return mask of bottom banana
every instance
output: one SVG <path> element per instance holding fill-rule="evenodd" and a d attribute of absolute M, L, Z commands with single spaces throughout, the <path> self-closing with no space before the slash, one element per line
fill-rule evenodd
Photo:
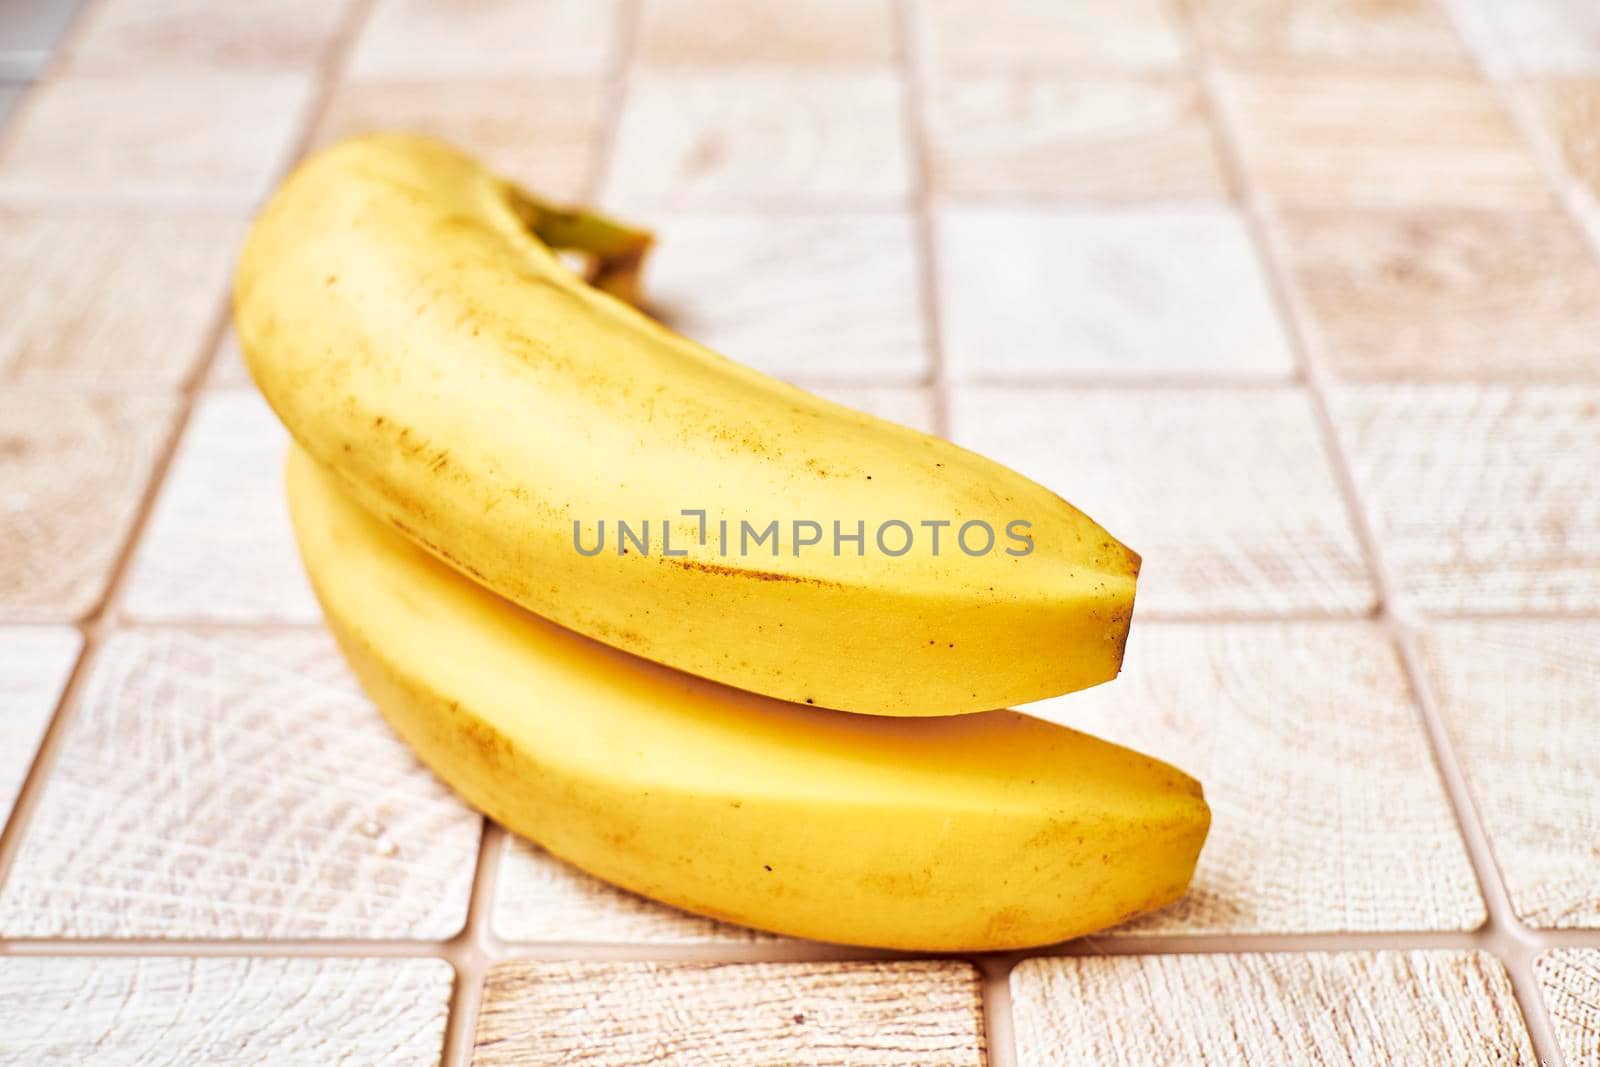
<path fill-rule="evenodd" d="M 1050 943 L 1095 930 L 1167 903 L 1184 892 L 1209 826 L 1200 784 L 1166 764 L 1090 736 L 1004 710 L 951 718 L 879 718 L 806 708 L 735 690 L 632 657 L 553 625 L 478 587 L 424 553 L 348 499 L 330 473 L 296 450 L 287 471 L 291 512 L 305 564 L 331 627 L 358 678 L 393 726 L 431 768 L 486 814 L 588 872 L 638 893 L 694 912 L 788 935 L 868 946 L 915 950 L 993 950 Z"/>

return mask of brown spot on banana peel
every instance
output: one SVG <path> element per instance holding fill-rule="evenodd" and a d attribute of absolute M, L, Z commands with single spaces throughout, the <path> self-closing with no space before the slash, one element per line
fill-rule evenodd
<path fill-rule="evenodd" d="M 841 584 L 805 576 L 766 571 L 745 569 L 721 564 L 710 563 L 675 557 L 659 557 L 667 564 L 684 569 L 722 576 L 747 578 L 758 581 L 771 582 L 782 582 L 823 586 L 833 586 Z"/>

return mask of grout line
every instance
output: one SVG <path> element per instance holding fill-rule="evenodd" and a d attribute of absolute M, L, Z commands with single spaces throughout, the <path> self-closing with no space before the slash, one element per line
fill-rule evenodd
<path fill-rule="evenodd" d="M 590 164 L 591 170 L 586 187 L 588 203 L 598 205 L 610 181 L 638 48 L 638 41 L 641 31 L 641 0 L 621 0 L 617 7 L 613 62 L 606 79 L 608 88 L 607 112 Z"/>
<path fill-rule="evenodd" d="M 1436 770 L 1451 805 L 1485 905 L 1485 925 L 1467 935 L 1463 945 L 1492 951 L 1506 968 L 1530 1039 L 1541 1063 L 1562 1063 L 1530 965 L 1538 941 L 1515 917 L 1459 761 L 1447 734 L 1430 682 L 1414 644 L 1411 623 L 1396 609 L 1398 584 L 1387 565 L 1372 514 L 1356 480 L 1351 459 L 1342 443 L 1327 397 L 1329 379 L 1304 336 L 1305 311 L 1296 300 L 1284 253 L 1266 220 L 1269 207 L 1250 181 L 1236 131 L 1237 125 L 1219 83 L 1218 70 L 1202 44 L 1195 60 L 1215 119 L 1219 142 L 1238 181 L 1243 209 L 1260 252 L 1287 308 L 1285 326 L 1308 385 L 1315 416 L 1380 602 L 1378 618 L 1389 635 L 1407 679 Z"/>
<path fill-rule="evenodd" d="M 446 956 L 456 971 L 440 1061 L 441 1067 L 464 1067 L 470 1063 L 485 980 L 493 956 L 486 942 L 494 901 L 503 833 L 497 825 L 483 816 L 477 861 L 466 919 L 460 935 L 450 943 Z"/>
<path fill-rule="evenodd" d="M 1010 977 L 1013 961 L 1009 956 L 985 955 L 974 961 L 981 970 L 981 985 L 983 1032 L 983 1043 L 987 1067 L 1016 1067 L 1019 1057 L 1015 1041 L 1015 1031 L 1011 1000 Z"/>

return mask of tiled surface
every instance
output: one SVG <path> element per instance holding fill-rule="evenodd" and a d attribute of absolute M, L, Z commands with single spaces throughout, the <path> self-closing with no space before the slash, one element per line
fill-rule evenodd
<path fill-rule="evenodd" d="M 1587 1067 L 1600 1062 L 1600 950 L 1560 950 L 1544 953 L 1535 964 L 1543 998 L 1549 1009 L 1562 1052 L 1572 1067 Z"/>
<path fill-rule="evenodd" d="M 175 629 L 118 633 L 95 653 L 87 689 L 72 712 L 64 744 L 0 895 L 0 936 L 89 938 L 368 937 L 444 939 L 461 929 L 474 870 L 480 820 L 425 770 L 361 698 L 327 635 L 311 632 L 193 634 Z"/>
<path fill-rule="evenodd" d="M 163 1063 L 385 1063 L 430 1064 L 438 1062 L 453 977 L 448 963 L 432 959 L 62 958 L 0 958 L 0 1058 L 9 1063 L 127 1065 Z"/>
<path fill-rule="evenodd" d="M 1214 825 L 1189 894 L 1171 908 L 1126 927 L 1125 933 L 1298 933 L 1477 928 L 1486 915 L 1452 809 L 1434 768 L 1420 719 L 1390 640 L 1374 623 L 1205 625 L 1148 623 L 1133 630 L 1122 677 L 1116 684 L 1032 705 L 1031 711 L 1176 763 L 1205 783 Z"/>
<path fill-rule="evenodd" d="M 10 388 L 0 396 L 0 545 L 0 620 L 75 620 L 98 607 L 150 481 L 157 458 L 165 446 L 175 414 L 175 404 L 165 396 L 53 392 Z"/>
<path fill-rule="evenodd" d="M 1600 722 L 1594 711 L 1600 704 L 1600 621 L 1550 622 L 1447 622 L 1428 627 L 1423 644 L 1435 691 L 1518 916 L 1534 928 L 1600 928 L 1600 790 Z"/>
<path fill-rule="evenodd" d="M 1401 594 L 1422 610 L 1437 614 L 1591 610 L 1600 597 L 1600 389 L 1460 386 L 1340 388 L 1330 396 L 1335 420 L 1350 456 L 1354 477 L 1370 508 Z"/>
<path fill-rule="evenodd" d="M 0 1061 L 867 1063 L 1509 1063 L 1600 1064 L 1600 824 L 1592 786 L 1600 592 L 1600 311 L 1600 78 L 1590 4 L 1568 0 L 999 0 L 791 0 L 361 0 L 225 6 L 191 0 L 97 0 L 0 137 L 0 816 L 14 812 L 0 840 Z M 1160 914 L 1061 950 L 906 964 L 714 923 L 612 889 L 478 819 L 415 761 L 359 693 L 318 624 L 284 523 L 279 466 L 286 441 L 252 389 L 223 318 L 231 260 L 249 215 L 300 146 L 396 125 L 453 139 L 550 197 L 596 200 L 661 236 L 645 285 L 660 315 L 717 349 L 856 407 L 976 446 L 1037 475 L 1145 553 L 1138 620 L 1122 680 L 1031 709 L 1166 757 L 1203 779 L 1217 818 L 1190 897 Z M 15 21 L 0 2 L 0 81 Z"/>
<path fill-rule="evenodd" d="M 644 1062 L 737 1064 L 761 1067 L 824 1062 L 845 1067 L 954 1067 L 984 1063 L 978 974 L 970 965 L 952 962 L 715 964 L 536 962 L 513 961 L 497 966 L 488 977 L 472 1062 L 475 1067 L 581 1062 L 620 1067 Z M 659 1028 L 662 1017 L 672 1019 L 671 1028 Z"/>
<path fill-rule="evenodd" d="M 1012 975 L 1019 1058 L 1022 1067 L 1089 1063 L 1131 1067 L 1154 1063 L 1240 1065 L 1263 1063 L 1455 1064 L 1480 1066 L 1536 1062 L 1502 964 L 1487 954 L 1455 952 L 1384 952 L 1313 955 L 1263 954 L 1076 958 L 1026 961 Z"/>
<path fill-rule="evenodd" d="M 1268 291 L 1261 265 L 1240 217 L 1228 208 L 1078 211 L 965 206 L 947 209 L 938 216 L 943 342 L 952 377 L 959 379 L 1097 376 L 1235 376 L 1285 378 L 1292 369 L 1292 354 Z M 1151 305 L 1163 309 L 1159 316 L 1144 313 Z"/>
<path fill-rule="evenodd" d="M 1272 387 L 1220 389 L 957 388 L 951 406 L 952 439 L 1061 491 L 1144 558 L 1137 604 L 1143 615 L 1217 615 L 1361 614 L 1373 607 L 1374 590 L 1307 396 L 1295 389 Z"/>

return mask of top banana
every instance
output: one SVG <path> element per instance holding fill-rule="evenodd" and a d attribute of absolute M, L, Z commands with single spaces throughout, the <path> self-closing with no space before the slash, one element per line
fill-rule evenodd
<path fill-rule="evenodd" d="M 236 325 L 252 375 L 299 443 L 339 476 L 353 495 L 416 543 L 500 594 L 567 627 L 655 661 L 768 696 L 863 713 L 936 716 L 998 708 L 1096 684 L 1118 673 L 1133 603 L 1139 558 L 1065 501 L 1021 475 L 945 442 L 836 405 L 723 358 L 661 326 L 610 294 L 629 296 L 649 237 L 590 214 L 555 212 L 444 145 L 416 137 L 376 136 L 347 141 L 308 160 L 281 187 L 253 226 L 235 280 Z M 587 250 L 599 264 L 594 286 L 583 283 L 550 249 Z"/>

